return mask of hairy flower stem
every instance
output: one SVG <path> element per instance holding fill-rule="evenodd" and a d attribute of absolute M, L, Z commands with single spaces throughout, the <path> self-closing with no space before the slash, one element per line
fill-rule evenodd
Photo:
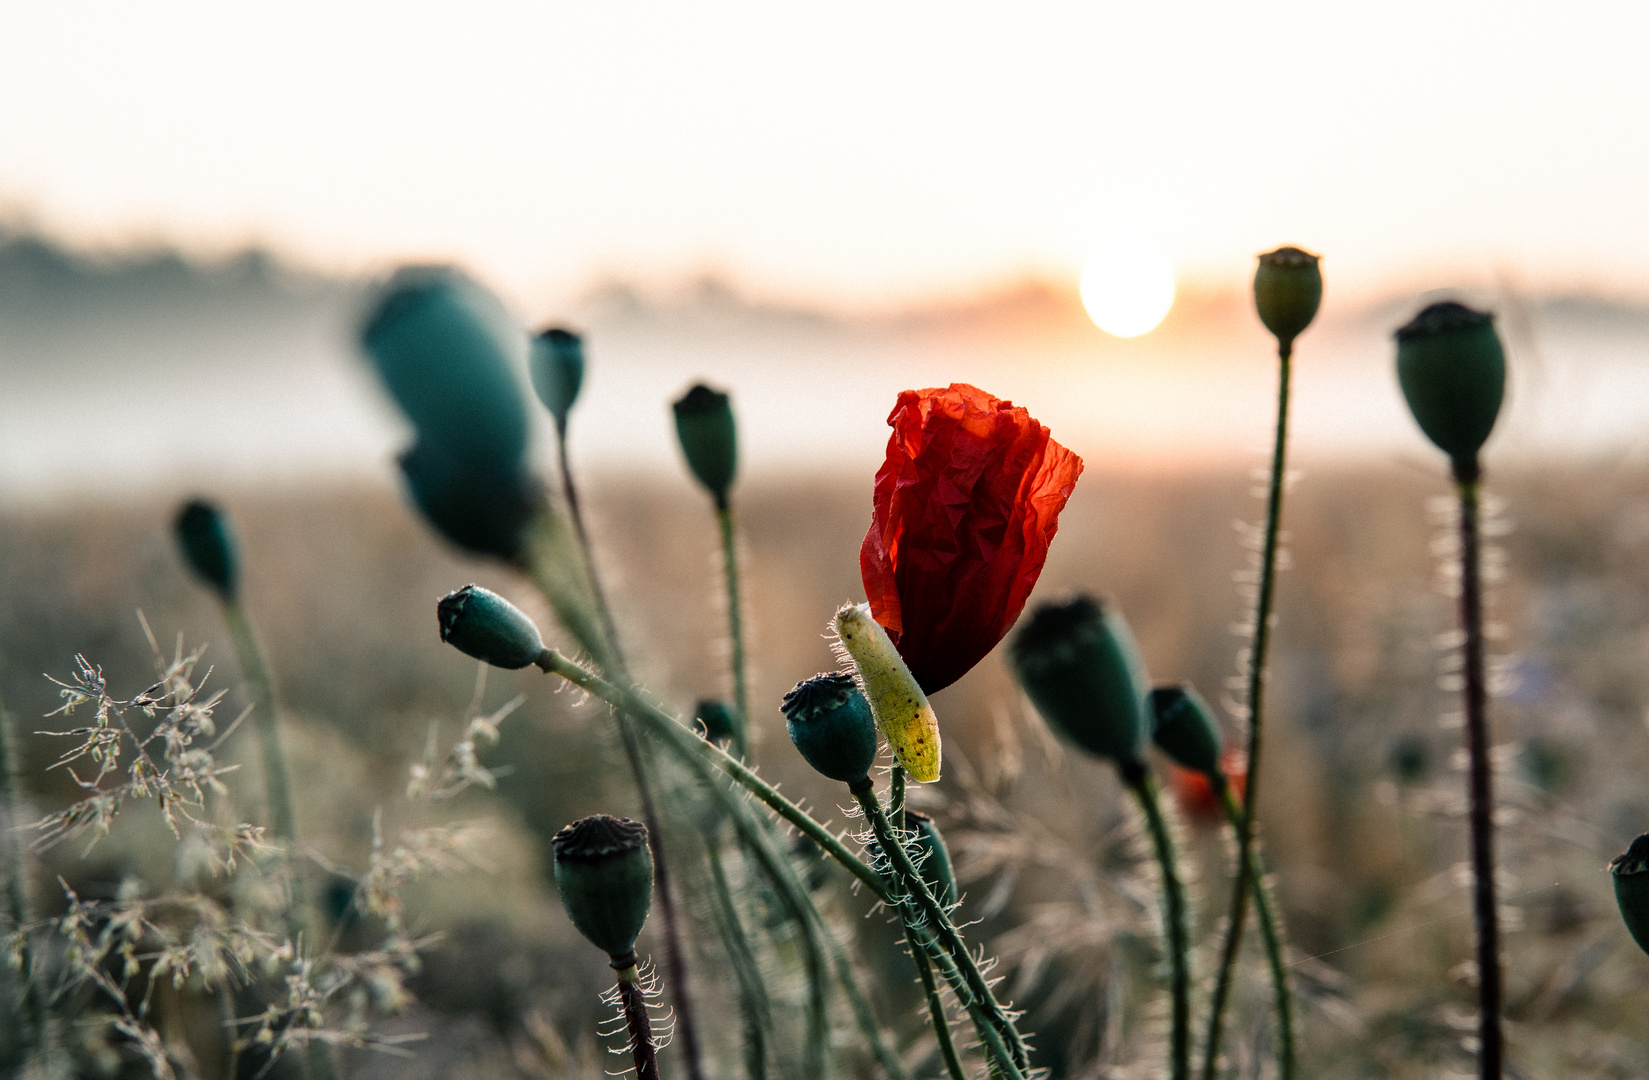
<path fill-rule="evenodd" d="M 736 707 L 736 725 L 733 735 L 733 744 L 737 756 L 750 761 L 748 736 L 749 724 L 748 696 L 739 573 L 733 513 L 729 502 L 718 502 L 716 510 L 722 545 L 727 595 L 731 648 L 730 664 Z"/>
<path fill-rule="evenodd" d="M 29 936 L 28 895 L 26 869 L 21 841 L 21 808 L 17 785 L 17 762 L 8 713 L 0 699 L 0 843 L 5 844 L 4 863 L 5 883 L 4 900 L 9 932 L 18 935 L 15 955 L 22 993 L 23 1049 L 39 1051 L 43 1060 L 47 1055 L 46 1013 L 36 970 L 34 948 Z"/>
<path fill-rule="evenodd" d="M 1492 771 L 1489 752 L 1480 558 L 1481 550 L 1478 465 L 1475 458 L 1469 462 L 1455 461 L 1454 470 L 1460 504 L 1460 608 L 1464 637 L 1464 699 L 1469 767 L 1470 815 L 1479 998 L 1479 1075 L 1482 1080 L 1501 1080 L 1503 1045 L 1501 1025 L 1502 993 L 1496 889 L 1494 876 Z"/>
<path fill-rule="evenodd" d="M 1161 873 L 1164 902 L 1164 919 L 1171 969 L 1172 1014 L 1170 1044 L 1170 1077 L 1174 1080 L 1186 1080 L 1190 1073 L 1190 985 L 1186 902 L 1183 888 L 1177 873 L 1173 843 L 1159 804 L 1155 782 L 1142 764 L 1123 769 L 1123 778 L 1138 799 L 1147 821 Z"/>
<path fill-rule="evenodd" d="M 967 1080 L 954 1040 L 948 1014 L 939 993 L 931 965 L 926 954 L 907 924 L 906 929 L 907 947 L 916 966 L 924 992 L 933 1029 L 948 1076 L 953 1080 Z"/>
<path fill-rule="evenodd" d="M 712 885 L 712 912 L 722 939 L 727 946 L 728 958 L 738 988 L 743 1034 L 745 1073 L 747 1080 L 766 1080 L 767 1030 L 771 1023 L 767 992 L 723 866 L 719 846 L 719 837 L 711 837 L 705 844 Z"/>
<path fill-rule="evenodd" d="M 629 956 L 612 960 L 611 965 L 617 973 L 617 989 L 629 1036 L 630 1047 L 638 1080 L 660 1080 L 654 1041 L 644 993 L 640 985 L 635 955 L 633 951 Z"/>
<path fill-rule="evenodd" d="M 897 835 L 904 835 L 906 831 L 906 815 L 907 774 L 903 765 L 896 760 L 890 769 L 889 815 Z"/>
<path fill-rule="evenodd" d="M 1248 854 L 1250 864 L 1249 873 L 1257 923 L 1261 933 L 1271 974 L 1277 1023 L 1279 1080 L 1288 1080 L 1292 1077 L 1295 1054 L 1292 997 L 1280 936 L 1267 889 L 1258 851 L 1250 847 Z M 1241 830 L 1246 825 L 1242 809 L 1237 803 L 1228 784 L 1221 784 L 1220 796 L 1227 818 L 1234 830 Z"/>
<path fill-rule="evenodd" d="M 304 947 L 308 905 L 298 873 L 297 834 L 289 774 L 281 740 L 274 686 L 264 655 L 243 605 L 236 599 L 226 599 L 222 605 L 225 622 L 252 698 L 254 723 L 259 736 L 261 757 L 272 826 L 277 838 L 281 841 L 290 890 L 283 905 L 287 931 L 297 949 Z M 304 1060 L 312 1080 L 331 1080 L 334 1072 L 327 1043 L 317 1039 L 306 1040 Z"/>
<path fill-rule="evenodd" d="M 1248 723 L 1247 764 L 1248 770 L 1242 825 L 1237 831 L 1237 861 L 1218 973 L 1210 1007 L 1209 1034 L 1205 1051 L 1203 1080 L 1215 1080 L 1224 1013 L 1228 1003 L 1246 920 L 1248 897 L 1252 889 L 1249 857 L 1257 824 L 1258 789 L 1260 785 L 1264 695 L 1271 630 L 1285 478 L 1291 377 L 1292 341 L 1279 343 L 1279 377 L 1278 404 L 1252 634 L 1246 674 L 1245 712 Z M 1292 1075 L 1292 1061 L 1278 1062 L 1282 1077 Z"/>
<path fill-rule="evenodd" d="M 988 1029 L 979 1032 L 989 1045 L 993 1033 L 1009 1053 L 1009 1061 L 995 1061 L 998 1069 L 1010 1064 L 1020 1074 L 1028 1071 L 1028 1051 L 1015 1026 L 995 997 L 975 958 L 963 941 L 942 905 L 934 898 L 903 845 L 898 841 L 869 781 L 850 787 L 870 823 L 878 845 L 892 869 L 902 896 L 898 902 L 907 926 L 920 925 L 931 930 L 960 973 L 966 989 L 978 1006 Z"/>

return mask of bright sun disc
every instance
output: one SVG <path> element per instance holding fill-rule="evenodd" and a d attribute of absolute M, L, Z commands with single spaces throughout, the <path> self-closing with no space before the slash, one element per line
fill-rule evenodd
<path fill-rule="evenodd" d="M 1172 265 L 1161 252 L 1147 245 L 1133 242 L 1116 242 L 1103 247 L 1089 262 L 1081 275 L 1080 292 L 1085 309 L 1097 326 L 1113 336 L 1127 338 L 1143 335 L 1158 326 L 1172 306 L 1175 296 L 1175 281 Z"/>

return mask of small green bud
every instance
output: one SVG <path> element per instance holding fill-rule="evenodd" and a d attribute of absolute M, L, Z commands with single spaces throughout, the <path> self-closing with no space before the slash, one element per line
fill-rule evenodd
<path fill-rule="evenodd" d="M 502 597 L 484 588 L 471 584 L 449 594 L 438 602 L 438 616 L 441 640 L 467 654 L 492 666 L 508 669 L 520 669 L 534 664 L 545 651 L 538 629 L 530 618 Z"/>
<path fill-rule="evenodd" d="M 1152 741 L 1175 764 L 1213 777 L 1221 774 L 1220 757 L 1223 740 L 1208 704 L 1189 683 L 1156 687 L 1148 695 L 1148 707 L 1152 720 Z"/>
<path fill-rule="evenodd" d="M 1649 833 L 1636 838 L 1625 853 L 1615 858 L 1609 865 L 1618 905 L 1627 928 L 1634 940 L 1645 952 L 1649 952 Z"/>
<path fill-rule="evenodd" d="M 583 818 L 557 832 L 553 838 L 554 876 L 563 905 L 575 927 L 593 944 L 617 960 L 633 956 L 635 941 L 648 917 L 653 891 L 654 871 L 646 827 L 637 821 L 601 814 Z"/>
<path fill-rule="evenodd" d="M 430 524 L 451 543 L 468 552 L 516 562 L 524 551 L 531 522 L 544 506 L 538 482 L 524 469 L 477 467 L 452 455 L 440 444 L 421 439 L 398 459 L 411 498 Z"/>
<path fill-rule="evenodd" d="M 1253 285 L 1256 308 L 1262 321 L 1283 346 L 1290 346 L 1295 338 L 1313 321 L 1320 305 L 1323 284 L 1318 257 L 1295 247 L 1283 247 L 1260 256 Z"/>
<path fill-rule="evenodd" d="M 718 507 L 726 506 L 730 487 L 735 476 L 737 463 L 736 429 L 728 395 L 698 383 L 673 405 L 678 439 L 691 471 L 715 499 Z"/>
<path fill-rule="evenodd" d="M 439 445 L 448 455 L 465 464 L 517 472 L 524 458 L 528 439 L 527 413 L 514 366 L 525 346 L 524 336 L 513 326 L 497 299 L 477 284 L 452 269 L 406 268 L 393 277 L 363 330 L 364 346 L 388 389 L 415 427 L 422 442 Z"/>
<path fill-rule="evenodd" d="M 548 328 L 533 340 L 529 360 L 529 367 L 532 383 L 539 398 L 552 414 L 559 432 L 565 434 L 568 414 L 578 397 L 583 379 L 585 358 L 582 338 L 562 328 Z"/>
<path fill-rule="evenodd" d="M 1110 608 L 1087 596 L 1078 596 L 1063 604 L 1042 604 L 1013 639 L 1010 650 L 1015 675 L 1037 709 L 1053 727 L 1090 754 L 1113 760 L 1126 774 L 1143 771 L 1141 742 L 1146 728 L 1145 700 L 1148 684 L 1144 665 L 1125 620 Z"/>
<path fill-rule="evenodd" d="M 943 838 L 931 817 L 921 812 L 907 809 L 905 813 L 907 826 L 921 852 L 920 872 L 930 891 L 941 905 L 948 907 L 957 902 L 959 895 L 956 886 L 953 865 Z"/>
<path fill-rule="evenodd" d="M 842 673 L 823 673 L 797 684 L 781 701 L 791 740 L 808 763 L 825 777 L 852 785 L 867 784 L 869 771 L 874 762 L 877 748 L 877 733 L 870 706 L 852 678 Z"/>
<path fill-rule="evenodd" d="M 213 588 L 226 600 L 234 598 L 238 583 L 238 561 L 235 541 L 228 519 L 214 503 L 198 499 L 185 503 L 175 520 L 175 534 L 184 557 L 190 568 L 200 579 Z"/>
<path fill-rule="evenodd" d="M 721 745 L 735 741 L 738 728 L 737 720 L 732 710 L 725 702 L 715 699 L 705 699 L 698 702 L 695 713 L 695 718 L 700 734 L 708 741 Z"/>
<path fill-rule="evenodd" d="M 1430 305 L 1396 333 L 1398 378 L 1409 408 L 1425 435 L 1452 459 L 1457 477 L 1463 481 L 1477 478 L 1476 455 L 1494 427 L 1503 400 L 1506 371 L 1504 353 L 1491 315 L 1448 300 Z"/>

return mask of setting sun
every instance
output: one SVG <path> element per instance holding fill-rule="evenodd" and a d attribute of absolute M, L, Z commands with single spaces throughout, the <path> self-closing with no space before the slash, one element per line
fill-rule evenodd
<path fill-rule="evenodd" d="M 1118 241 L 1105 245 L 1090 259 L 1081 276 L 1080 291 L 1085 309 L 1096 325 L 1113 336 L 1127 339 L 1143 335 L 1158 326 L 1172 306 L 1175 296 L 1175 282 L 1172 264 L 1161 251 L 1145 243 L 1134 241 Z"/>

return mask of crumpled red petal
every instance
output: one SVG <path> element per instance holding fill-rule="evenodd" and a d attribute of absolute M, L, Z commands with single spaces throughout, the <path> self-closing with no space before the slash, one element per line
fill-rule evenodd
<path fill-rule="evenodd" d="M 926 694 L 955 682 L 994 648 L 1019 616 L 1041 571 L 1062 510 L 1084 465 L 1079 457 L 1052 440 L 1047 429 L 1022 409 L 968 384 L 954 383 L 948 387 L 903 392 L 888 419 L 893 429 L 885 462 L 876 476 L 872 523 L 861 548 L 861 571 L 872 614 L 884 626 Z"/>

